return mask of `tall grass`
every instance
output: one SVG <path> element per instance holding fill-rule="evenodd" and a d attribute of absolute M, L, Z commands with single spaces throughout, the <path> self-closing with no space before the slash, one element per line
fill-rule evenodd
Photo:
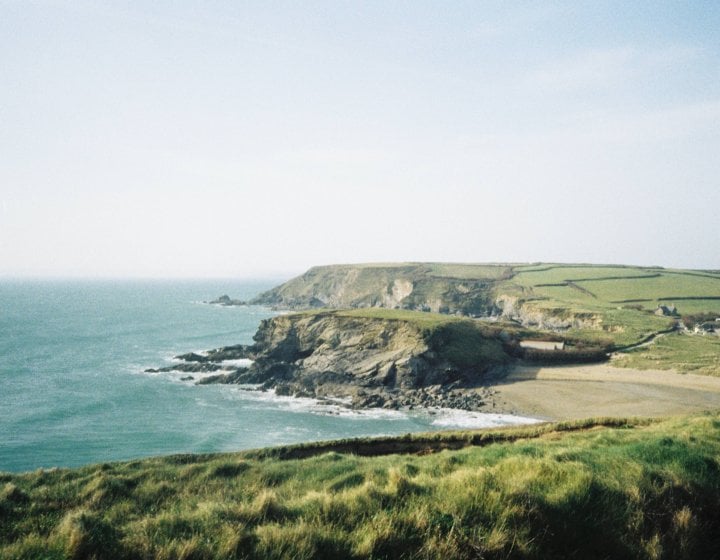
<path fill-rule="evenodd" d="M 658 421 L 589 421 L 489 432 L 412 437 L 438 443 L 419 454 L 393 454 L 365 458 L 320 447 L 303 459 L 277 459 L 271 452 L 158 458 L 139 461 L 0 476 L 0 558 L 466 558 L 711 558 L 720 556 L 720 466 L 720 415 L 709 414 Z M 444 439 L 464 437 L 466 447 L 432 453 Z"/>

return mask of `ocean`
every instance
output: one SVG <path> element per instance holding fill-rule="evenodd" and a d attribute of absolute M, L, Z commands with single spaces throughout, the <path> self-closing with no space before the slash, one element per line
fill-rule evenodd
<path fill-rule="evenodd" d="M 274 282 L 218 280 L 178 281 L 0 280 L 0 471 L 14 472 L 180 453 L 222 452 L 301 442 L 360 436 L 385 435 L 459 427 L 495 426 L 529 421 L 509 416 L 452 411 L 426 412 L 403 412 L 379 410 L 353 411 L 307 399 L 275 396 L 272 392 L 250 391 L 227 385 L 196 385 L 177 373 L 148 374 L 143 370 L 170 365 L 177 354 L 241 343 L 250 344 L 260 321 L 277 313 L 260 306 L 225 307 L 203 304 L 225 293 L 236 299 L 247 299 L 273 286 Z"/>

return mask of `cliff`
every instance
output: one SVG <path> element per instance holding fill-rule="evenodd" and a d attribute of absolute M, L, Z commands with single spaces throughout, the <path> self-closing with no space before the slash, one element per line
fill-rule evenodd
<path fill-rule="evenodd" d="M 297 310 L 323 307 L 336 308 L 361 308 L 376 307 L 415 310 L 474 316 L 484 316 L 492 314 L 496 309 L 494 303 L 494 288 L 499 281 L 509 278 L 513 270 L 507 265 L 457 265 L 430 263 L 403 264 L 334 265 L 311 268 L 304 274 L 258 296 L 251 303 L 272 306 L 276 308 Z"/>
<path fill-rule="evenodd" d="M 209 352 L 206 359 L 220 362 L 227 359 L 250 358 L 254 360 L 251 367 L 228 374 L 221 374 L 203 381 L 244 384 L 262 384 L 264 388 L 274 388 L 278 394 L 324 398 L 350 397 L 354 407 L 444 406 L 469 409 L 481 409 L 484 400 L 482 391 L 458 391 L 459 388 L 478 387 L 487 375 L 497 371 L 510 359 L 503 347 L 500 332 L 474 321 L 463 320 L 430 314 L 412 313 L 400 318 L 396 312 L 381 313 L 346 312 L 304 313 L 280 316 L 262 322 L 255 336 L 253 345 L 224 348 Z"/>
<path fill-rule="evenodd" d="M 663 332 L 672 326 L 672 319 L 651 315 L 658 305 L 668 302 L 679 302 L 679 313 L 720 312 L 719 300 L 720 276 L 711 272 L 617 265 L 561 264 L 543 263 L 517 264 L 399 263 L 320 266 L 312 268 L 302 275 L 257 296 L 251 303 L 292 310 L 381 308 L 422 311 L 469 317 L 488 317 L 513 322 L 522 327 L 583 337 L 590 342 L 614 345 L 623 348 L 643 340 L 653 333 Z"/>
<path fill-rule="evenodd" d="M 410 263 L 406 264 L 333 265 L 312 268 L 302 275 L 257 296 L 251 303 L 270 306 L 277 309 L 302 310 L 322 308 L 348 309 L 357 308 L 379 308 L 413 310 L 473 317 L 500 317 L 512 320 L 524 326 L 546 330 L 593 329 L 599 328 L 599 320 L 596 314 L 573 312 L 566 308 L 551 309 L 534 304 L 536 298 L 531 289 L 520 289 L 511 281 L 516 273 L 513 265 Z"/>

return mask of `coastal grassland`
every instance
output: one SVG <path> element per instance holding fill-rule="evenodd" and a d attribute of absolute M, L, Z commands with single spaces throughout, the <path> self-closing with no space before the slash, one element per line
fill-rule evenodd
<path fill-rule="evenodd" d="M 657 273 L 654 269 L 647 269 L 639 267 L 591 265 L 541 265 L 534 268 L 527 268 L 517 267 L 513 281 L 524 286 L 533 286 L 541 284 L 563 283 L 567 281 L 581 281 L 587 279 L 642 277 Z"/>
<path fill-rule="evenodd" d="M 577 316 L 594 315 L 600 319 L 600 329 L 570 329 L 564 335 L 592 343 L 611 341 L 610 346 L 617 351 L 641 343 L 659 333 L 667 333 L 675 324 L 678 318 L 657 316 L 651 312 L 660 304 L 675 304 L 681 316 L 705 314 L 709 317 L 720 316 L 720 276 L 708 272 L 656 269 L 593 267 L 552 267 L 548 269 L 517 274 L 512 282 L 521 282 L 539 301 L 532 302 L 532 306 L 552 311 L 556 314 L 571 313 Z M 682 372 L 720 376 L 720 339 L 712 336 L 692 336 L 673 334 L 659 337 L 653 344 L 636 348 L 613 363 L 617 366 L 644 369 L 671 369 Z"/>
<path fill-rule="evenodd" d="M 654 316 L 653 312 L 659 304 L 675 304 L 681 315 L 717 312 L 720 317 L 720 276 L 709 272 L 626 266 L 568 265 L 540 265 L 532 268 L 516 267 L 514 277 L 496 288 L 498 292 L 510 293 L 524 300 L 531 307 L 555 316 L 596 317 L 600 328 L 567 330 L 567 335 L 591 341 L 611 339 L 614 348 L 620 348 L 641 342 L 650 335 L 668 330 L 675 322 L 674 318 Z"/>
<path fill-rule="evenodd" d="M 337 316 L 344 317 L 364 318 L 408 322 L 422 328 L 433 328 L 453 322 L 463 321 L 467 321 L 467 319 L 445 314 L 415 311 L 411 310 L 390 309 L 377 307 L 373 308 L 367 308 L 340 310 L 331 312 Z M 326 311 L 314 312 L 317 313 L 327 313 Z"/>
<path fill-rule="evenodd" d="M 429 275 L 447 278 L 474 280 L 490 279 L 497 280 L 507 279 L 512 276 L 513 272 L 512 265 L 508 265 L 500 264 L 496 265 L 490 264 L 462 264 L 440 263 L 429 263 L 427 266 Z"/>
<path fill-rule="evenodd" d="M 657 339 L 653 344 L 646 347 L 640 347 L 621 354 L 617 359 L 613 361 L 613 365 L 636 369 L 671 369 L 681 372 L 716 376 L 720 376 L 720 337 L 711 335 L 701 336 L 675 333 Z"/>
<path fill-rule="evenodd" d="M 720 297 L 720 278 L 714 278 L 685 274 L 663 274 L 654 277 L 621 279 L 610 281 L 590 280 L 577 282 L 594 293 L 599 299 L 615 303 L 619 303 L 625 300 L 646 300 L 653 307 L 660 301 L 669 302 L 677 298 L 678 307 L 683 298 L 693 297 L 699 299 L 706 297 Z"/>
<path fill-rule="evenodd" d="M 567 287 L 561 288 L 551 287 L 542 289 L 553 293 L 551 297 L 527 303 L 527 310 L 536 310 L 547 316 L 563 319 L 576 319 L 594 325 L 584 328 L 570 328 L 557 333 L 567 340 L 582 340 L 588 343 L 599 344 L 613 349 L 620 348 L 641 342 L 651 335 L 671 329 L 675 323 L 674 318 L 657 316 L 648 312 L 635 309 L 606 305 L 593 300 L 582 294 L 577 295 L 570 293 L 571 289 Z M 532 329 L 536 336 L 541 336 L 537 329 Z M 565 291 L 562 295 L 558 294 L 560 290 Z"/>
<path fill-rule="evenodd" d="M 638 343 L 657 333 L 665 332 L 672 329 L 675 323 L 675 319 L 640 312 L 630 309 L 614 308 L 596 312 L 601 316 L 601 329 L 574 330 L 572 336 L 591 342 L 595 342 L 611 339 L 613 348 L 617 349 Z"/>
<path fill-rule="evenodd" d="M 594 300 L 597 304 L 614 305 L 624 303 L 642 303 L 645 308 L 652 309 L 660 302 L 701 300 L 709 298 L 709 302 L 720 298 L 720 276 L 704 272 L 630 267 L 609 267 L 589 265 L 585 266 L 576 265 L 572 266 L 551 266 L 531 270 L 515 269 L 516 273 L 512 279 L 512 284 L 531 290 L 537 296 L 583 303 Z"/>
<path fill-rule="evenodd" d="M 271 452 L 178 456 L 13 475 L 0 474 L 0 558 L 32 558 L 459 558 L 711 558 L 720 555 L 720 466 L 720 414 L 706 414 L 658 421 L 603 419 L 493 431 L 406 436 L 397 440 L 397 448 L 375 447 L 385 455 L 363 456 L 337 452 L 331 444 L 298 446 L 307 451 L 304 459 L 279 458 Z M 419 453 L 402 453 L 412 441 L 426 445 Z M 357 444 L 371 450 L 377 442 L 365 439 Z M 448 441 L 461 448 L 446 449 Z"/>

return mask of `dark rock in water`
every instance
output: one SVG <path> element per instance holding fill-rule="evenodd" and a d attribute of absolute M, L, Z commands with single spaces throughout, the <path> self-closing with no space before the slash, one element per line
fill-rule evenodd
<path fill-rule="evenodd" d="M 225 368 L 221 364 L 213 363 L 207 362 L 209 363 L 191 364 L 181 364 L 175 367 L 176 370 L 187 372 L 196 373 L 202 373 L 218 371 Z"/>
<path fill-rule="evenodd" d="M 234 384 L 253 383 L 244 379 L 244 377 L 249 369 L 246 368 L 239 368 L 232 372 L 224 374 L 219 374 L 205 377 L 197 381 L 195 385 L 222 384 Z"/>
<path fill-rule="evenodd" d="M 292 390 L 290 386 L 288 385 L 278 385 L 275 389 L 275 394 L 278 396 L 292 396 Z"/>
<path fill-rule="evenodd" d="M 357 403 L 353 403 L 353 408 L 374 408 L 381 407 L 386 403 L 385 399 L 381 395 L 377 394 L 372 394 L 368 396 L 360 399 Z"/>
<path fill-rule="evenodd" d="M 194 377 L 192 376 L 185 376 L 180 378 L 181 381 L 193 381 L 194 379 Z"/>
<path fill-rule="evenodd" d="M 247 301 L 235 299 L 230 298 L 227 294 L 225 294 L 212 301 L 206 303 L 217 305 L 228 306 L 242 306 L 247 305 Z"/>
<path fill-rule="evenodd" d="M 175 359 L 181 360 L 187 362 L 207 362 L 211 360 L 206 356 L 205 356 L 192 352 L 181 355 L 175 356 Z"/>
<path fill-rule="evenodd" d="M 383 408 L 386 409 L 392 409 L 397 410 L 399 407 L 399 403 L 395 400 L 393 399 L 388 401 L 383 404 Z"/>
<path fill-rule="evenodd" d="M 171 372 L 176 371 L 188 373 L 204 373 L 216 371 L 223 369 L 223 368 L 220 364 L 207 362 L 199 363 L 182 363 L 152 370 L 145 370 L 150 373 Z"/>
<path fill-rule="evenodd" d="M 246 359 L 254 359 L 256 352 L 254 346 L 250 346 L 239 344 L 233 346 L 229 346 L 211 350 L 207 352 L 207 360 L 212 361 L 219 362 L 227 360 Z"/>
<path fill-rule="evenodd" d="M 219 384 L 225 384 L 229 383 L 228 380 L 228 374 L 216 374 L 218 375 L 213 375 L 202 378 L 195 383 L 196 385 Z"/>

